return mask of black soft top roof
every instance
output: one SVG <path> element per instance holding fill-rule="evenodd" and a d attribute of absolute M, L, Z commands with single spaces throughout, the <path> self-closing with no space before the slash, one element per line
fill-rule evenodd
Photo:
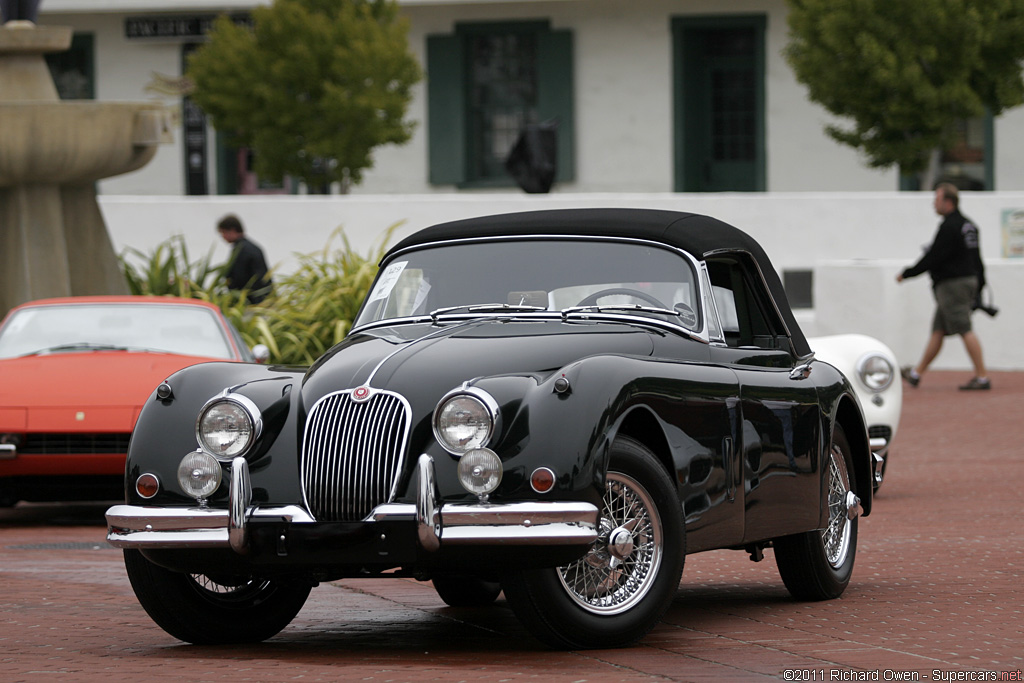
<path fill-rule="evenodd" d="M 405 238 L 393 247 L 383 259 L 410 247 L 451 240 L 503 236 L 531 236 L 572 235 L 645 239 L 684 250 L 700 260 L 712 252 L 725 251 L 738 251 L 750 253 L 758 264 L 770 291 L 789 330 L 796 352 L 802 356 L 810 353 L 810 349 L 791 311 L 781 281 L 768 256 L 754 239 L 741 230 L 720 220 L 704 215 L 674 211 L 626 208 L 602 208 L 598 209 L 557 209 L 484 216 L 442 223 L 421 230 Z"/>

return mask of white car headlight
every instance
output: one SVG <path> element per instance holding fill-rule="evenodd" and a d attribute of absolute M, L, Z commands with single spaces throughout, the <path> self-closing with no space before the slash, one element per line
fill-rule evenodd
<path fill-rule="evenodd" d="M 472 450 L 485 446 L 494 432 L 497 419 L 497 403 L 485 392 L 478 390 L 455 390 L 444 397 L 435 409 L 433 426 L 435 437 L 446 450 L 455 455 L 460 456 Z"/>
<path fill-rule="evenodd" d="M 246 398 L 236 394 L 211 400 L 201 411 L 196 424 L 196 437 L 202 449 L 219 459 L 228 460 L 236 456 L 245 454 L 256 440 L 261 424 L 258 409 Z"/>
<path fill-rule="evenodd" d="M 887 358 L 879 354 L 873 353 L 863 356 L 857 363 L 857 373 L 860 380 L 867 388 L 874 392 L 881 392 L 888 388 L 895 378 L 895 367 Z"/>

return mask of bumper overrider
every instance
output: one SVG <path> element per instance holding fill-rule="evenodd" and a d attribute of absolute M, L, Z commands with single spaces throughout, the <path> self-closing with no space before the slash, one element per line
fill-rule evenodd
<path fill-rule="evenodd" d="M 415 504 L 389 503 L 377 506 L 361 524 L 414 525 L 419 550 L 432 553 L 444 547 L 499 546 L 536 546 L 589 547 L 598 537 L 598 509 L 590 503 L 573 501 L 561 502 L 532 501 L 503 504 L 439 504 L 432 457 L 421 454 L 417 464 L 419 479 Z M 108 542 L 115 547 L 139 549 L 231 549 L 240 556 L 251 552 L 253 531 L 263 524 L 286 525 L 298 531 L 304 528 L 314 529 L 319 524 L 304 507 L 296 505 L 264 507 L 251 505 L 252 489 L 248 466 L 243 457 L 232 460 L 227 509 L 116 505 L 107 510 Z"/>

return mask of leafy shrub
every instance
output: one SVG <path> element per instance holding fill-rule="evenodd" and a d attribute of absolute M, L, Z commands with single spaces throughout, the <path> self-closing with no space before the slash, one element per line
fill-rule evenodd
<path fill-rule="evenodd" d="M 333 233 L 322 251 L 299 256 L 299 268 L 287 275 L 274 274 L 274 291 L 259 304 L 248 304 L 244 292 L 227 290 L 223 265 L 210 266 L 211 254 L 194 262 L 189 260 L 183 237 L 177 236 L 161 244 L 149 256 L 131 248 L 121 255 L 122 268 L 132 293 L 202 299 L 217 305 L 237 328 L 249 347 L 264 343 L 270 351 L 270 363 L 309 365 L 347 334 L 377 272 L 377 265 L 393 232 L 401 224 L 394 224 L 386 230 L 379 244 L 368 257 L 356 254 L 340 228 Z M 131 265 L 129 255 L 142 260 L 142 266 Z M 338 238 L 342 247 L 332 248 Z"/>

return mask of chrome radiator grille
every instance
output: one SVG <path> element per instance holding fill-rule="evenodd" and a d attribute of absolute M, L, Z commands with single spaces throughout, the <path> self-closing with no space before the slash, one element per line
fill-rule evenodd
<path fill-rule="evenodd" d="M 376 506 L 390 501 L 400 472 L 408 435 L 411 411 L 405 400 L 396 393 L 371 390 L 367 396 L 365 388 L 328 395 L 316 403 L 309 415 L 304 435 L 301 465 L 302 483 L 309 511 L 318 521 L 358 521 L 364 519 Z"/>

